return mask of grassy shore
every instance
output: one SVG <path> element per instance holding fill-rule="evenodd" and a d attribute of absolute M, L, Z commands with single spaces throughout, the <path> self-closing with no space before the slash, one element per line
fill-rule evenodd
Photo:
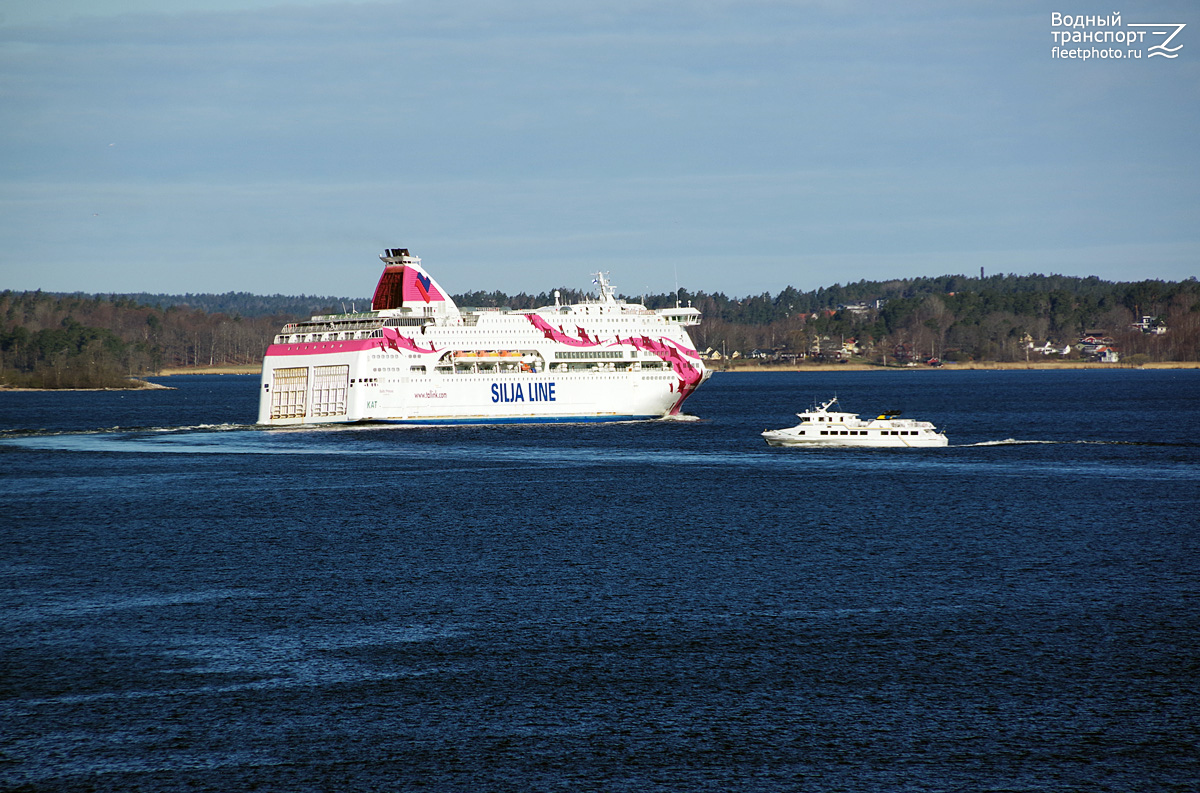
<path fill-rule="evenodd" d="M 153 375 L 147 375 L 144 377 L 156 377 L 186 374 L 258 374 L 262 371 L 260 363 L 252 365 L 217 367 L 184 367 L 164 369 Z M 172 389 L 172 386 L 151 382 L 140 377 L 132 377 L 127 379 L 129 384 L 126 388 L 38 388 L 14 387 L 0 381 L 0 391 L 102 391 L 125 390 L 162 389 Z"/>
<path fill-rule="evenodd" d="M 257 375 L 261 373 L 261 364 L 248 364 L 250 365 L 226 366 L 209 366 L 164 368 L 155 376 L 167 376 L 187 374 L 229 374 L 238 375 L 253 374 Z"/>

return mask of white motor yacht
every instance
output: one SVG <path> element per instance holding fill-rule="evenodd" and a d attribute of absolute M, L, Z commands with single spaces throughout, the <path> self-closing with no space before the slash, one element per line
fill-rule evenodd
<path fill-rule="evenodd" d="M 838 403 L 837 396 L 796 415 L 802 420 L 798 425 L 784 429 L 763 431 L 762 435 L 770 446 L 841 446 L 864 447 L 944 447 L 948 445 L 948 438 L 930 422 L 900 418 L 897 411 L 885 412 L 874 419 L 864 420 L 856 414 L 832 410 Z"/>

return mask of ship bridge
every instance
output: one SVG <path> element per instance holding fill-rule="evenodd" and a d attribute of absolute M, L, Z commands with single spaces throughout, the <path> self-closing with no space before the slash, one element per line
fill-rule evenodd
<path fill-rule="evenodd" d="M 678 305 L 673 308 L 659 309 L 654 312 L 670 321 L 672 321 L 684 326 L 695 326 L 700 324 L 701 318 L 701 311 L 691 306 L 683 307 Z"/>

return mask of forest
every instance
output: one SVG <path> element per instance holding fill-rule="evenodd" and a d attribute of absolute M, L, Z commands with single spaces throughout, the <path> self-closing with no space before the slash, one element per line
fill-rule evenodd
<path fill-rule="evenodd" d="M 812 355 L 851 338 L 857 341 L 862 357 L 882 362 L 887 356 L 960 361 L 1019 361 L 1028 359 L 1029 345 L 1050 342 L 1063 348 L 1090 333 L 1111 339 L 1112 346 L 1134 362 L 1200 360 L 1200 286 L 1194 278 L 1181 282 L 1108 282 L 1095 278 L 999 275 L 984 279 L 953 276 L 850 284 L 801 293 L 789 287 L 773 297 L 769 293 L 732 302 L 723 295 L 686 295 L 707 319 L 692 336 L 699 346 L 743 352 L 755 349 L 787 349 Z M 1133 325 L 1144 317 L 1166 333 L 1147 333 Z M 1065 357 L 1079 357 L 1077 349 Z"/>
<path fill-rule="evenodd" d="M 166 368 L 248 365 L 260 362 L 267 345 L 285 322 L 334 308 L 329 299 L 257 298 L 258 309 L 251 317 L 238 313 L 211 312 L 171 300 L 158 300 L 154 296 L 90 295 L 0 291 L 0 384 L 12 387 L 59 388 L 128 388 L 131 377 L 155 374 Z M 272 314 L 272 308 L 286 309 Z"/>
<path fill-rule="evenodd" d="M 777 293 L 737 298 L 702 291 L 625 297 L 653 308 L 690 304 L 701 310 L 705 320 L 690 331 L 696 346 L 732 355 L 811 360 L 843 355 L 849 341 L 862 359 L 882 363 L 933 358 L 957 361 L 1026 361 L 1033 343 L 1066 347 L 1089 333 L 1103 336 L 1131 362 L 1200 360 L 1200 284 L 1193 278 L 1180 282 L 1155 281 L 1122 282 L 1054 275 L 995 275 L 983 279 L 956 275 L 851 283 L 802 292 L 790 286 Z M 94 295 L 0 291 L 0 385 L 51 388 L 124 387 L 132 378 L 174 367 L 255 365 L 282 324 L 315 315 L 365 307 L 366 299 L 228 293 L 217 295 Z M 452 296 L 461 307 L 507 307 L 518 311 L 554 303 L 552 290 L 537 295 L 473 292 Z M 577 302 L 587 296 L 578 290 L 559 288 L 563 302 Z M 1133 325 L 1144 317 L 1164 332 L 1152 333 Z"/>

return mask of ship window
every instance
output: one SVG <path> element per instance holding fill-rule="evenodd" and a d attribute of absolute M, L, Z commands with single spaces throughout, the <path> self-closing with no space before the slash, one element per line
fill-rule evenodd
<path fill-rule="evenodd" d="M 555 359 L 623 359 L 624 355 L 623 351 L 569 351 L 567 352 L 555 352 Z"/>

